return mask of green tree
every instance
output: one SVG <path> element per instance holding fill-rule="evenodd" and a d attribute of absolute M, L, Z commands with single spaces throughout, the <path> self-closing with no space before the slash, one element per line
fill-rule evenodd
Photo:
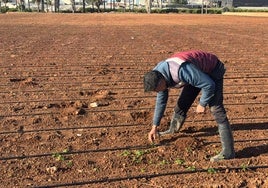
<path fill-rule="evenodd" d="M 103 3 L 103 1 L 101 0 L 86 0 L 87 3 L 92 5 L 92 6 L 94 10 L 94 6 L 96 6 L 99 13 L 100 11 L 100 5 L 104 4 Z"/>

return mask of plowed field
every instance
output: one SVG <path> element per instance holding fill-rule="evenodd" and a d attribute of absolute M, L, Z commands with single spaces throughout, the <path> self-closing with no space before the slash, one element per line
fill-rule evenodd
<path fill-rule="evenodd" d="M 238 187 L 263 188 L 268 187 L 268 54 L 268 26 L 267 17 L 254 17 L 214 15 L 195 15 L 173 14 L 163 15 L 129 14 L 38 14 L 9 13 L 0 15 L 0 69 L 1 73 L 0 86 L 1 97 L 0 114 L 0 187 L 140 187 L 144 188 L 159 187 Z M 224 86 L 224 102 L 233 131 L 235 142 L 236 158 L 216 163 L 210 163 L 209 158 L 219 152 L 221 147 L 216 125 L 210 113 L 201 115 L 194 112 L 197 100 L 190 110 L 185 124 L 179 133 L 160 137 L 155 145 L 151 145 L 146 138 L 151 128 L 154 109 L 155 93 L 143 93 L 143 75 L 159 62 L 176 52 L 191 49 L 200 49 L 216 54 L 227 67 Z M 168 106 L 161 122 L 161 130 L 167 129 L 174 106 L 180 90 L 171 90 Z"/>

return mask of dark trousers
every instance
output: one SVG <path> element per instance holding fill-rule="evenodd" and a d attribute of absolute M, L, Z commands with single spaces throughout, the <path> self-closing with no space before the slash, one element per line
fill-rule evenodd
<path fill-rule="evenodd" d="M 211 79 L 215 82 L 215 91 L 214 96 L 211 101 L 210 100 L 209 106 L 214 116 L 216 121 L 218 124 L 222 123 L 223 119 L 226 119 L 223 117 L 219 117 L 226 113 L 223 104 L 223 78 L 225 71 L 224 64 L 223 64 L 219 61 L 213 72 L 208 75 L 212 78 Z M 175 112 L 176 113 L 186 117 L 188 111 L 191 106 L 195 100 L 201 90 L 200 88 L 197 88 L 191 85 L 185 85 L 182 90 L 178 99 L 174 110 Z M 220 114 L 216 113 L 214 114 L 215 109 L 217 113 L 217 111 L 221 111 Z"/>
<path fill-rule="evenodd" d="M 222 148 L 223 149 L 221 153 L 222 154 L 227 158 L 233 158 L 234 156 L 234 148 L 233 137 L 229 122 L 226 113 L 223 103 L 223 78 L 225 71 L 224 65 L 219 61 L 214 71 L 210 74 L 209 74 L 211 78 L 215 83 L 215 92 L 213 97 L 209 104 L 210 110 L 218 126 L 219 133 L 221 138 Z M 185 117 L 187 116 L 187 113 L 189 109 L 195 100 L 201 90 L 201 89 L 195 87 L 190 85 L 185 85 L 182 90 L 174 110 L 176 114 L 179 114 Z"/>

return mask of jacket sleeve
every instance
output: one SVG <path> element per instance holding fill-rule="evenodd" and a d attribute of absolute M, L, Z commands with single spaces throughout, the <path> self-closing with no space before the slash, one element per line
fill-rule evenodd
<path fill-rule="evenodd" d="M 179 72 L 180 78 L 183 81 L 193 86 L 201 89 L 201 97 L 199 103 L 200 105 L 204 107 L 208 105 L 210 101 L 213 97 L 215 92 L 215 82 L 211 79 L 209 75 L 203 72 L 194 65 L 190 63 L 184 63 L 181 67 Z"/>
<path fill-rule="evenodd" d="M 154 125 L 159 126 L 163 115 L 166 108 L 167 103 L 168 99 L 168 94 L 169 92 L 167 88 L 165 91 L 161 91 L 157 93 L 155 107 L 153 122 Z"/>

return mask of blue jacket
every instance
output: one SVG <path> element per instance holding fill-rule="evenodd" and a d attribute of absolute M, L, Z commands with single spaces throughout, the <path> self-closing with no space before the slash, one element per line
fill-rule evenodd
<path fill-rule="evenodd" d="M 180 80 L 187 84 L 189 84 L 193 86 L 201 89 L 202 94 L 199 102 L 203 107 L 207 106 L 212 98 L 213 98 L 215 90 L 215 83 L 211 77 L 206 73 L 205 74 L 202 70 L 192 63 L 188 62 L 184 62 L 180 67 L 178 71 L 179 73 L 178 75 Z M 166 108 L 167 103 L 168 99 L 169 91 L 167 88 L 165 91 L 161 91 L 157 93 L 156 103 L 153 121 L 153 124 L 157 126 L 160 125 L 160 122 Z M 159 71 L 165 78 L 167 82 L 168 88 L 171 88 L 175 86 L 175 84 L 172 79 L 171 75 L 169 71 L 169 65 L 166 61 L 162 61 L 153 69 Z"/>

